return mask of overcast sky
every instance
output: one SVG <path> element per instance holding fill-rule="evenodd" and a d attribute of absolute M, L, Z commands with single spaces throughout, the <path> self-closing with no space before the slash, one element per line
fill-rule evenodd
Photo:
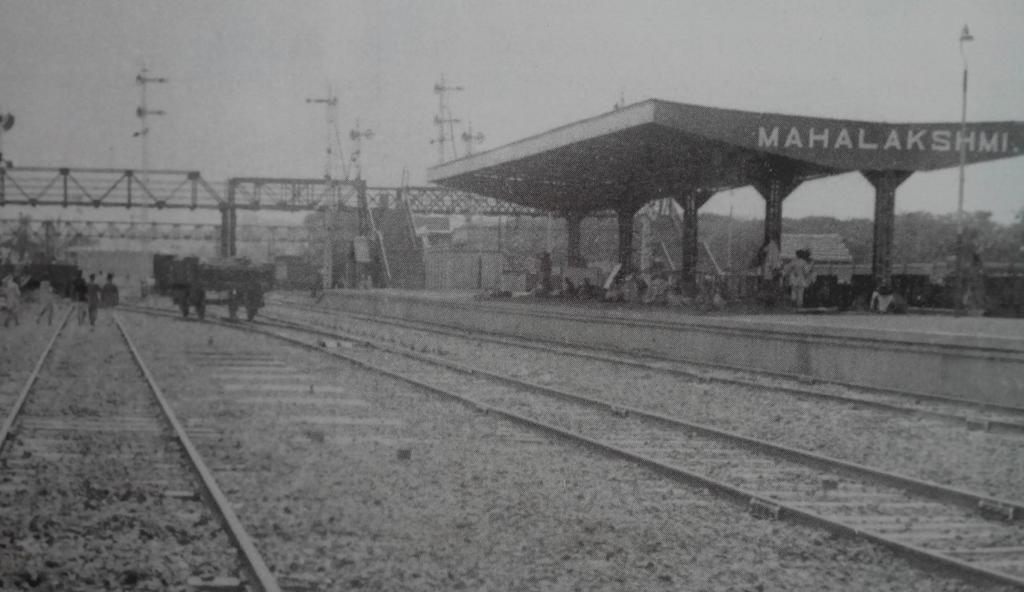
<path fill-rule="evenodd" d="M 609 110 L 622 95 L 628 103 L 651 98 L 738 109 L 854 119 L 919 122 L 959 120 L 961 62 L 957 44 L 962 24 L 968 23 L 976 40 L 967 47 L 971 76 L 968 109 L 969 120 L 1024 120 L 1024 1 L 1002 1 L 663 1 L 342 1 L 0 1 L 0 111 L 15 113 L 17 126 L 4 136 L 4 153 L 18 165 L 135 168 L 141 163 L 135 77 L 143 63 L 170 83 L 150 86 L 150 108 L 168 111 L 151 122 L 151 167 L 198 170 L 214 181 L 233 176 L 323 176 L 325 132 L 323 106 L 306 104 L 305 98 L 324 96 L 329 82 L 338 90 L 340 131 L 345 137 L 358 119 L 376 134 L 364 147 L 364 176 L 373 186 L 397 185 L 406 167 L 413 183 L 423 183 L 426 168 L 437 162 L 433 122 L 438 100 L 432 89 L 441 76 L 466 88 L 452 97 L 453 114 L 485 134 L 484 150 Z M 785 216 L 832 215 L 842 218 L 872 216 L 873 190 L 858 174 L 804 184 L 784 203 Z M 1008 223 L 1024 204 L 1024 158 L 970 166 L 965 207 L 992 211 L 997 220 Z M 914 175 L 898 192 L 897 210 L 955 211 L 956 170 Z M 751 189 L 717 195 L 705 209 L 763 217 L 763 203 Z"/>

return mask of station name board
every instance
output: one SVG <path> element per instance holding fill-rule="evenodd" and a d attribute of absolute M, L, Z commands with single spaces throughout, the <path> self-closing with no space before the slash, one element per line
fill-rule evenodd
<path fill-rule="evenodd" d="M 984 130 L 970 129 L 962 135 L 961 130 L 946 128 L 931 128 L 895 127 L 887 129 L 856 127 L 801 127 L 793 126 L 789 128 L 758 126 L 758 148 L 765 149 L 848 150 L 869 151 L 900 151 L 943 152 L 958 151 L 963 142 L 966 152 L 973 153 L 1014 154 L 1021 150 L 1010 141 L 1010 132 L 1005 130 Z"/>
<path fill-rule="evenodd" d="M 960 151 L 961 143 L 968 153 L 1015 154 L 1021 149 L 1013 143 L 1009 131 L 996 129 L 987 130 L 969 129 L 963 134 L 960 129 L 945 127 L 923 127 L 903 126 L 887 128 L 875 126 L 868 127 L 796 126 L 759 126 L 757 146 L 764 149 L 853 150 L 866 151 L 892 151 L 941 152 Z"/>

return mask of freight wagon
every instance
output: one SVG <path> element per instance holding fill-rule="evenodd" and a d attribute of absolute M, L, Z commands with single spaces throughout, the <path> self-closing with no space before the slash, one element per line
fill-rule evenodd
<path fill-rule="evenodd" d="M 35 263 L 23 265 L 0 264 L 0 279 L 10 274 L 17 276 L 23 290 L 27 292 L 37 289 L 41 281 L 49 281 L 55 293 L 66 297 L 70 296 L 72 283 L 79 273 L 79 268 L 73 264 L 63 263 Z"/>
<path fill-rule="evenodd" d="M 289 290 L 299 290 L 306 291 L 321 288 L 322 278 L 321 269 L 317 267 L 305 257 L 293 255 L 283 255 L 275 258 L 274 264 L 275 268 L 274 285 L 276 289 Z"/>
<path fill-rule="evenodd" d="M 157 292 L 170 297 L 186 318 L 192 309 L 200 319 L 204 319 L 207 305 L 227 305 L 230 319 L 237 319 L 238 310 L 244 306 L 247 319 L 252 320 L 264 303 L 263 295 L 274 286 L 274 266 L 270 264 L 256 264 L 244 258 L 235 258 L 201 261 L 196 257 L 178 257 L 160 254 L 153 257 L 153 275 Z"/>

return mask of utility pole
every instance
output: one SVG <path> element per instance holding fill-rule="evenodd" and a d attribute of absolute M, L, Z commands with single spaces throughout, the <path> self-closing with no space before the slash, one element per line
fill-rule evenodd
<path fill-rule="evenodd" d="M 149 110 L 147 99 L 147 85 L 152 84 L 163 84 L 168 82 L 168 78 L 148 76 L 148 70 L 144 65 L 136 78 L 136 83 L 141 89 L 140 105 L 136 111 L 136 115 L 141 121 L 142 129 L 133 135 L 141 138 L 141 161 L 142 185 L 149 191 L 149 144 L 148 140 L 149 130 L 147 118 L 151 116 L 162 116 L 167 114 L 162 110 Z M 141 222 L 147 222 L 147 209 L 144 205 L 141 211 Z"/>
<path fill-rule="evenodd" d="M 965 176 L 964 171 L 966 160 L 966 119 L 968 80 L 968 66 L 963 43 L 973 41 L 974 37 L 970 33 L 966 23 L 962 29 L 961 35 L 959 39 L 959 48 L 963 64 L 962 85 L 962 103 L 959 145 L 959 167 L 957 215 L 956 258 L 956 300 L 954 309 L 959 313 L 965 309 L 967 304 L 964 300 L 965 293 L 964 244 L 964 215 L 963 211 Z"/>
<path fill-rule="evenodd" d="M 349 135 L 355 146 L 353 152 L 351 159 L 352 163 L 355 168 L 355 177 L 357 180 L 362 179 L 361 158 L 361 153 L 362 141 L 372 139 L 375 134 L 372 129 L 361 130 L 359 121 L 357 118 L 356 127 L 350 131 Z"/>
<path fill-rule="evenodd" d="M 461 122 L 452 116 L 448 99 L 448 93 L 465 90 L 462 86 L 455 86 L 446 84 L 443 74 L 440 81 L 434 85 L 434 93 L 439 96 L 439 109 L 434 118 L 434 123 L 438 128 L 438 137 L 430 143 L 436 143 L 438 147 L 439 164 L 444 163 L 446 158 L 445 149 L 445 144 L 451 144 L 452 159 L 458 158 L 456 148 L 454 130 L 454 124 Z"/>
<path fill-rule="evenodd" d="M 326 143 L 324 177 L 328 180 L 334 179 L 334 162 L 333 151 L 336 147 L 338 151 L 338 160 L 343 162 L 343 158 L 337 124 L 337 112 L 338 100 L 329 84 L 326 98 L 307 98 L 305 103 L 314 104 L 321 104 L 325 105 Z M 343 164 L 343 173 L 346 181 L 349 177 L 348 166 Z"/>
<path fill-rule="evenodd" d="M 337 125 L 337 112 L 338 100 L 329 84 L 327 90 L 327 96 L 323 98 L 306 98 L 306 104 L 323 104 L 325 108 L 326 138 L 324 177 L 329 183 L 334 177 L 334 165 L 333 148 L 337 147 L 339 160 L 343 159 Z M 332 238 L 333 228 L 332 219 L 339 205 L 328 200 L 323 206 L 324 238 L 323 264 L 321 271 L 322 285 L 325 290 L 333 287 L 334 268 L 333 263 L 333 242 Z M 344 177 L 348 181 L 348 168 L 342 160 Z"/>

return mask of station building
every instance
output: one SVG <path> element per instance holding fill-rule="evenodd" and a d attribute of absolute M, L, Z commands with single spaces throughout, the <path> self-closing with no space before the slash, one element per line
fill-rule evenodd
<path fill-rule="evenodd" d="M 571 266 L 580 260 L 580 223 L 586 217 L 610 210 L 618 220 L 618 261 L 627 272 L 631 268 L 634 215 L 648 202 L 672 197 L 684 210 L 681 265 L 684 282 L 692 286 L 696 280 L 698 244 L 697 211 L 717 192 L 753 185 L 765 201 L 764 243 L 782 244 L 783 202 L 801 183 L 833 175 L 859 171 L 875 189 L 872 275 L 876 283 L 888 282 L 892 272 L 896 192 L 913 173 L 1019 156 L 1024 145 L 1024 122 L 1004 121 L 961 123 L 893 123 L 817 118 L 716 108 L 652 99 L 547 131 L 500 147 L 435 166 L 428 171 L 428 179 L 434 183 L 546 211 L 565 219 L 568 231 L 567 258 Z"/>

